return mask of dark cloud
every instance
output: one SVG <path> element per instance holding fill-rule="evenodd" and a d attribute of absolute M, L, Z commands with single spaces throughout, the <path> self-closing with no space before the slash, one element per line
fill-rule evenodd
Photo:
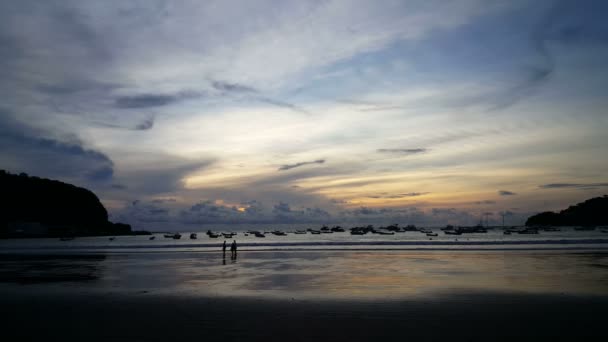
<path fill-rule="evenodd" d="M 244 85 L 236 83 L 232 83 L 221 81 L 212 81 L 212 87 L 216 89 L 217 90 L 230 93 L 257 93 L 257 90 L 251 87 Z"/>
<path fill-rule="evenodd" d="M 591 188 L 608 187 L 608 183 L 553 183 L 549 184 L 539 185 L 539 188 L 546 189 L 558 189 L 565 188 L 586 189 Z"/>
<path fill-rule="evenodd" d="M 325 160 L 324 159 L 320 159 L 318 160 L 306 162 L 301 162 L 293 164 L 287 164 L 283 165 L 278 168 L 278 171 L 283 171 L 288 170 L 299 167 L 307 165 L 317 164 L 321 164 L 325 163 Z"/>
<path fill-rule="evenodd" d="M 148 118 L 143 121 L 135 126 L 135 130 L 147 130 L 151 129 L 154 125 L 154 118 Z"/>
<path fill-rule="evenodd" d="M 15 172 L 26 172 L 30 174 L 53 178 L 92 181 L 106 181 L 112 179 L 114 171 L 114 164 L 108 156 L 101 152 L 84 146 L 82 142 L 73 137 L 64 141 L 54 137 L 50 133 L 33 129 L 10 118 L 7 112 L 0 112 L 0 162 L 8 166 Z"/>
<path fill-rule="evenodd" d="M 110 186 L 112 189 L 123 190 L 127 189 L 128 187 L 124 185 L 120 184 L 111 184 Z"/>
<path fill-rule="evenodd" d="M 498 193 L 500 196 L 509 196 L 516 195 L 516 193 L 506 190 L 499 190 Z"/>
<path fill-rule="evenodd" d="M 130 224 L 136 227 L 146 228 L 146 224 L 153 223 L 168 223 L 175 220 L 169 208 L 163 207 L 155 203 L 144 201 L 136 200 L 117 212 L 112 216 L 114 220 Z"/>
<path fill-rule="evenodd" d="M 180 222 L 194 224 L 217 223 L 275 223 L 320 222 L 332 218 L 329 213 L 319 208 L 311 208 L 307 207 L 300 209 L 294 209 L 290 204 L 283 202 L 276 203 L 270 210 L 259 201 L 250 201 L 241 203 L 240 207 L 220 205 L 213 201 L 209 200 L 197 203 L 186 210 L 182 210 L 179 215 Z"/>
<path fill-rule="evenodd" d="M 141 94 L 143 95 L 126 96 L 120 97 L 115 100 L 115 107 L 124 109 L 143 108 L 158 107 L 167 105 L 176 102 L 179 98 L 173 95 L 157 94 Z"/>
<path fill-rule="evenodd" d="M 424 153 L 428 151 L 428 149 L 424 148 L 384 148 L 382 149 L 378 149 L 377 152 L 380 153 L 390 153 L 409 154 L 415 154 Z"/>
<path fill-rule="evenodd" d="M 114 101 L 114 105 L 116 108 L 127 109 L 152 108 L 166 106 L 181 101 L 199 98 L 205 96 L 205 93 L 185 90 L 172 94 L 152 93 L 148 93 L 126 96 L 117 97 Z"/>

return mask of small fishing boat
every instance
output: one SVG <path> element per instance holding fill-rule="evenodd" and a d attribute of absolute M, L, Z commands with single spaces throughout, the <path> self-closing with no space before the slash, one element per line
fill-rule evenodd
<path fill-rule="evenodd" d="M 191 233 L 190 235 L 190 239 L 197 239 L 197 234 L 195 233 Z"/>
<path fill-rule="evenodd" d="M 177 233 L 175 233 L 172 238 L 175 239 L 181 239 L 181 234 Z"/>
<path fill-rule="evenodd" d="M 150 235 L 149 240 L 153 240 L 157 237 L 155 236 L 151 236 Z"/>
<path fill-rule="evenodd" d="M 430 232 L 425 234 L 430 237 L 434 237 L 438 236 L 438 233 L 434 233 Z"/>

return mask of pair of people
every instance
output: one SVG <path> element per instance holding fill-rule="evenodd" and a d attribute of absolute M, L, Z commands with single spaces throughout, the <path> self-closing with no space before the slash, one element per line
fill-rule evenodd
<path fill-rule="evenodd" d="M 237 252 L 237 245 L 235 240 L 233 240 L 233 241 L 230 248 L 231 250 L 231 256 L 232 258 L 236 258 Z M 227 245 L 225 240 L 224 240 L 222 248 L 224 257 L 225 257 Z"/>

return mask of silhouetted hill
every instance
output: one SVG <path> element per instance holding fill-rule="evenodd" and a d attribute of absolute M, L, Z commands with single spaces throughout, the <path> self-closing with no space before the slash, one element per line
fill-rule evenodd
<path fill-rule="evenodd" d="M 17 175 L 0 170 L 0 236 L 6 237 L 27 236 L 101 235 L 106 234 L 127 234 L 131 233 L 130 225 L 120 224 L 114 224 L 108 221 L 108 215 L 106 210 L 94 193 L 89 190 L 58 181 L 29 176 L 23 173 Z"/>
<path fill-rule="evenodd" d="M 570 207 L 557 213 L 551 212 L 544 212 L 530 217 L 526 222 L 526 226 L 595 226 L 608 225 L 608 196 L 604 196 L 590 199 Z"/>

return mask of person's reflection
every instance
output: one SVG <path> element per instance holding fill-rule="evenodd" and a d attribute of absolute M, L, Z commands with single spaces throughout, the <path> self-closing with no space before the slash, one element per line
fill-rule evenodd
<path fill-rule="evenodd" d="M 226 265 L 226 257 L 225 253 L 223 254 L 222 263 L 224 265 Z"/>
<path fill-rule="evenodd" d="M 233 264 L 236 263 L 237 259 L 237 253 L 232 253 L 231 256 L 231 261 Z"/>

